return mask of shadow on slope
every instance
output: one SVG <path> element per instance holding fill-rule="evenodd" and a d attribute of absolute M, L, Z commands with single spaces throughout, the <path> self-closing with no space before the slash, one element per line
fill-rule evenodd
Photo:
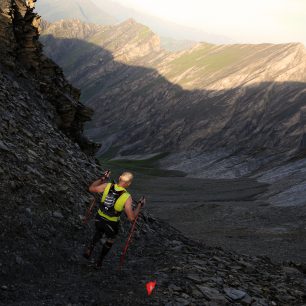
<path fill-rule="evenodd" d="M 239 154 L 282 155 L 288 158 L 305 151 L 306 99 L 306 84 L 301 82 L 288 82 L 278 83 L 266 82 L 219 91 L 203 90 L 186 90 L 168 80 L 153 68 L 142 67 L 138 64 L 149 62 L 156 54 L 152 53 L 134 61 L 136 65 L 128 65 L 114 59 L 111 52 L 97 45 L 76 39 L 59 39 L 50 35 L 41 37 L 46 46 L 45 51 L 58 64 L 63 67 L 66 75 L 73 84 L 83 90 L 83 102 L 95 110 L 94 120 L 87 127 L 87 134 L 96 141 L 103 141 L 103 151 L 111 150 L 122 155 L 161 152 L 176 152 L 189 151 L 204 152 L 219 150 L 228 150 L 232 156 Z M 131 51 L 122 49 L 122 54 Z"/>

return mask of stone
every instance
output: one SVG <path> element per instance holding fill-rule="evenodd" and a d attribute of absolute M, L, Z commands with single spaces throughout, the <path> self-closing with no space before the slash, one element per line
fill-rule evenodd
<path fill-rule="evenodd" d="M 4 142 L 0 140 L 0 150 L 6 151 L 10 151 L 10 150 Z"/>
<path fill-rule="evenodd" d="M 17 264 L 20 265 L 24 264 L 24 260 L 21 258 L 23 257 L 21 257 L 17 255 L 16 254 L 15 259 Z"/>
<path fill-rule="evenodd" d="M 64 218 L 63 214 L 59 211 L 55 211 L 54 213 L 53 211 L 53 216 L 57 218 L 63 219 Z"/>
<path fill-rule="evenodd" d="M 255 306 L 269 306 L 268 302 L 264 299 L 262 298 L 254 298 L 254 300 L 252 304 L 250 305 Z"/>
<path fill-rule="evenodd" d="M 199 285 L 202 281 L 201 277 L 199 275 L 195 274 L 188 274 L 186 277 L 190 280 L 194 281 L 192 282 L 199 283 Z"/>
<path fill-rule="evenodd" d="M 179 306 L 185 306 L 190 305 L 190 302 L 187 300 L 183 298 L 179 297 L 174 300 L 180 304 L 178 305 L 177 306 L 181 305 Z"/>
<path fill-rule="evenodd" d="M 26 214 L 30 217 L 32 217 L 32 213 L 31 208 L 27 207 L 29 208 L 26 208 Z"/>
<path fill-rule="evenodd" d="M 224 288 L 224 291 L 228 297 L 229 297 L 233 300 L 235 301 L 238 300 L 242 299 L 244 296 L 245 298 L 246 292 L 244 292 L 244 291 L 233 288 Z"/>
<path fill-rule="evenodd" d="M 183 251 L 184 247 L 183 245 L 176 245 L 178 246 L 174 246 L 170 247 L 171 250 L 177 252 L 177 253 Z"/>
<path fill-rule="evenodd" d="M 182 291 L 182 288 L 178 286 L 175 285 L 175 284 L 171 284 L 167 287 L 171 290 L 174 291 Z"/>
<path fill-rule="evenodd" d="M 251 305 L 253 300 L 248 294 L 246 294 L 243 299 L 242 298 L 239 302 L 243 305 Z"/>
<path fill-rule="evenodd" d="M 289 275 L 298 274 L 302 274 L 300 273 L 302 272 L 297 269 L 293 267 L 289 267 L 285 266 L 286 267 L 283 267 L 284 272 Z"/>
<path fill-rule="evenodd" d="M 220 277 L 213 277 L 205 280 L 208 281 L 209 281 L 219 285 L 223 285 L 224 282 L 222 278 Z"/>
<path fill-rule="evenodd" d="M 192 259 L 191 262 L 197 265 L 202 266 L 206 265 L 207 261 L 202 260 L 198 259 Z"/>
<path fill-rule="evenodd" d="M 185 299 L 190 299 L 190 296 L 184 292 L 182 294 L 181 292 L 181 297 Z"/>
<path fill-rule="evenodd" d="M 20 88 L 19 84 L 15 81 L 13 81 L 13 86 L 15 89 L 19 89 Z"/>
<path fill-rule="evenodd" d="M 210 301 L 217 301 L 222 302 L 220 301 L 227 302 L 228 302 L 226 298 L 216 289 L 207 287 L 201 285 L 197 285 L 197 287 L 206 299 Z"/>
<path fill-rule="evenodd" d="M 199 298 L 203 297 L 203 295 L 200 291 L 195 288 L 192 288 L 192 290 L 191 295 L 195 298 Z"/>

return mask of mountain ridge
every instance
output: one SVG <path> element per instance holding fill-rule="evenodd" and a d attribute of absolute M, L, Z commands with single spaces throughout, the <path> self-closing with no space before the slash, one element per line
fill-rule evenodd
<path fill-rule="evenodd" d="M 84 0 L 78 0 L 76 1 L 70 0 L 63 2 L 57 0 L 55 3 L 51 0 L 39 0 L 37 7 L 38 12 L 47 20 L 51 22 L 61 19 L 65 19 L 78 18 L 85 22 L 89 22 L 105 24 L 115 24 L 118 22 L 122 22 L 127 19 L 133 18 L 151 28 L 160 35 L 164 37 L 169 37 L 176 40 L 182 41 L 186 40 L 205 41 L 207 40 L 214 43 L 231 42 L 231 39 L 228 38 L 221 35 L 216 35 L 187 26 L 177 24 L 173 22 L 144 13 L 115 2 L 107 0 L 88 1 L 88 5 L 84 5 Z M 84 16 L 80 10 L 79 7 L 85 11 L 89 9 L 89 13 Z M 183 44 L 180 41 L 178 45 Z"/>
<path fill-rule="evenodd" d="M 288 199 L 290 203 L 303 201 L 305 194 L 302 187 L 305 181 L 301 173 L 305 167 L 301 160 L 305 154 L 305 140 L 306 135 L 305 106 L 306 63 L 304 45 L 297 43 L 276 45 L 272 44 L 217 46 L 205 43 L 199 44 L 187 51 L 171 52 L 163 50 L 151 52 L 146 56 L 135 56 L 130 59 L 119 60 L 117 55 L 129 45 L 129 36 L 113 49 L 105 45 L 103 38 L 98 44 L 76 39 L 68 42 L 72 52 L 77 49 L 82 51 L 72 59 L 79 64 L 68 64 L 61 50 L 66 50 L 67 42 L 63 39 L 52 38 L 49 45 L 47 37 L 42 37 L 46 45 L 45 51 L 62 66 L 70 81 L 83 89 L 82 100 L 96 110 L 93 121 L 86 126 L 86 133 L 90 138 L 103 143 L 99 153 L 129 159 L 129 155 L 168 152 L 168 156 L 159 161 L 161 167 L 185 172 L 192 177 L 229 179 L 247 176 L 253 176 L 264 182 L 273 181 L 273 186 L 267 195 L 272 203 L 279 203 Z M 287 167 L 288 171 L 282 170 L 273 180 L 269 173 L 278 173 L 278 168 Z M 49 48 L 56 40 L 57 52 Z M 110 36 L 109 41 L 116 42 L 116 36 Z M 127 132 L 131 137 L 124 137 Z M 277 185 L 283 186 L 281 191 Z"/>
<path fill-rule="evenodd" d="M 149 27 L 160 36 L 172 37 L 173 39 L 182 40 L 191 40 L 199 42 L 202 41 L 208 41 L 212 43 L 230 43 L 234 41 L 232 39 L 223 35 L 206 32 L 203 30 L 179 24 L 172 21 L 168 20 L 128 7 L 121 3 L 116 3 L 110 0 L 95 0 L 96 4 L 104 8 L 113 15 L 121 22 L 128 18 L 134 18 L 138 22 L 144 24 Z"/>
<path fill-rule="evenodd" d="M 268 115 L 265 105 L 268 95 L 278 95 L 273 88 L 292 85 L 292 90 L 295 86 L 304 88 L 306 65 L 305 47 L 301 44 L 277 44 L 243 45 L 239 44 L 231 45 L 215 45 L 204 43 L 196 45 L 190 50 L 172 53 L 161 49 L 159 42 L 153 32 L 149 32 L 148 40 L 151 40 L 151 44 L 145 39 L 136 40 L 140 51 L 128 56 L 135 48 L 135 44 L 131 44 L 130 36 L 134 35 L 135 31 L 142 31 L 142 26 L 131 20 L 116 26 L 110 26 L 114 30 L 103 32 L 105 37 L 99 40 L 98 34 L 94 34 L 95 40 L 88 39 L 88 42 L 75 41 L 75 47 L 84 44 L 82 57 L 84 61 L 79 59 L 77 69 L 71 66 L 67 74 L 71 71 L 70 80 L 83 88 L 85 93 L 92 92 L 86 95 L 87 103 L 96 109 L 100 107 L 96 100 L 111 97 L 112 86 L 106 93 L 94 89 L 95 83 L 100 83 L 99 79 L 104 78 L 108 74 L 116 76 L 120 71 L 125 69 L 120 62 L 133 67 L 137 76 L 143 70 L 142 78 L 124 79 L 128 86 L 119 92 L 124 92 L 128 101 L 133 101 L 133 96 L 145 90 L 149 90 L 149 96 L 153 96 L 160 92 L 161 94 L 173 91 L 174 98 L 177 90 L 181 92 L 182 98 L 173 100 L 165 98 L 169 105 L 173 102 L 177 103 L 184 97 L 192 103 L 186 106 L 191 110 L 186 110 L 185 115 L 190 113 L 190 119 L 184 118 L 197 128 L 193 133 L 196 138 L 187 142 L 180 149 L 188 149 L 194 142 L 202 134 L 203 139 L 208 137 L 207 143 L 213 143 L 214 136 L 225 127 L 226 122 L 230 123 L 237 119 L 229 116 L 240 116 L 239 122 L 249 121 L 248 117 L 240 117 L 250 115 L 247 111 L 243 113 L 244 103 L 242 102 L 240 111 L 235 104 L 255 88 L 259 88 L 258 93 L 263 101 L 256 101 L 261 114 Z M 215 127 L 208 127 L 213 123 L 204 118 L 200 120 L 196 116 L 198 112 L 192 115 L 193 109 L 208 109 L 211 102 L 211 111 L 214 115 Z M 95 58 L 86 57 L 86 45 L 99 57 L 105 55 L 104 62 L 98 64 Z M 65 71 L 65 58 L 60 59 L 60 50 L 64 49 L 65 39 L 62 42 L 58 41 L 58 58 Z M 224 116 L 213 111 L 223 107 L 228 117 L 224 122 Z M 90 66 L 98 71 L 92 75 L 86 68 L 91 60 Z M 235 135 L 239 134 L 234 125 L 228 129 Z M 284 147 L 297 147 L 300 140 L 296 140 L 294 146 L 288 144 Z M 173 124 L 177 118 L 168 118 L 169 125 Z M 52 57 L 52 52 L 47 45 L 46 52 Z M 158 88 L 158 82 L 164 83 L 165 88 Z M 171 139 L 176 139 L 173 134 L 167 136 Z M 110 71 L 102 69 L 110 65 Z M 113 98 L 121 100 L 115 93 Z M 191 132 L 187 129 L 185 138 Z M 103 91 L 109 87 L 103 85 Z M 303 95 L 303 89 L 297 96 Z M 208 131 L 214 131 L 210 137 Z M 166 135 L 166 128 L 162 133 Z M 164 150 L 171 149 L 165 146 Z M 52 31 L 47 33 L 52 36 Z M 130 88 L 135 88 L 131 93 Z M 120 39 L 116 40 L 116 34 Z M 243 138 L 242 142 L 248 141 Z M 119 64 L 114 64 L 115 60 Z M 222 139 L 221 135 L 217 138 Z"/>
<path fill-rule="evenodd" d="M 148 28 L 138 23 L 134 19 L 130 19 L 120 24 L 103 29 L 113 29 L 114 33 L 105 33 L 105 36 L 109 35 L 109 40 L 111 41 L 111 35 L 121 35 L 125 31 L 132 31 L 133 26 L 137 32 L 140 29 L 146 29 L 146 32 L 152 34 L 148 37 L 156 41 L 156 49 L 150 51 L 165 51 L 162 55 L 169 55 L 169 59 L 165 59 L 166 65 L 169 60 L 176 68 L 180 65 L 179 61 L 187 61 L 181 64 L 181 71 L 176 73 L 184 74 L 187 70 L 189 75 L 192 70 L 193 66 L 199 70 L 200 66 L 198 66 L 196 62 L 200 60 L 195 57 L 195 60 L 188 65 L 189 56 L 192 61 L 192 56 L 200 56 L 205 57 L 206 55 L 211 57 L 210 61 L 218 62 L 221 59 L 224 63 L 224 65 L 235 64 L 235 60 L 242 61 L 244 56 L 251 57 L 250 60 L 256 60 L 255 55 L 260 55 L 258 59 L 262 61 L 256 65 L 263 65 L 263 67 L 268 60 L 264 57 L 275 50 L 273 55 L 279 55 L 281 61 L 281 56 L 286 54 L 287 51 L 291 53 L 294 60 L 294 51 L 286 50 L 286 48 L 296 49 L 296 53 L 300 53 L 299 58 L 305 57 L 305 46 L 301 43 L 275 44 L 270 44 L 266 43 L 262 44 L 244 44 L 222 45 L 216 45 L 205 43 L 199 43 L 187 50 L 175 52 L 170 52 L 162 49 L 158 44 L 160 44 L 160 40 L 158 36 Z M 154 67 L 171 81 L 176 84 L 184 85 L 184 83 L 180 82 L 175 79 L 171 79 L 171 73 L 174 74 L 171 70 L 172 66 L 159 67 L 164 65 L 164 61 L 159 65 L 145 65 L 145 63 L 141 63 L 145 67 Z M 70 38 L 63 32 L 60 37 L 56 32 L 55 27 L 60 33 L 61 27 L 58 23 L 54 23 L 52 26 L 55 30 L 50 29 L 43 31 L 43 35 L 52 35 L 56 38 Z M 93 43 L 105 47 L 107 50 L 112 52 L 116 59 L 115 49 L 103 45 L 103 38 L 100 42 L 98 36 L 96 40 L 92 39 L 88 41 Z M 122 49 L 129 44 L 129 41 L 124 39 L 120 41 L 116 41 L 117 49 Z M 228 59 L 218 58 L 218 54 L 222 55 L 222 49 L 226 49 Z M 292 81 L 300 81 L 301 77 L 294 78 L 286 79 Z M 97 33 L 102 30 L 102 28 L 96 28 Z M 224 68 L 221 66 L 219 67 L 213 67 L 211 68 L 219 69 Z M 207 89 L 207 85 L 202 81 L 203 86 Z M 78 27 L 72 21 L 71 26 Z M 274 79 L 264 79 L 264 81 L 275 80 Z M 81 37 L 76 36 L 73 38 L 81 39 Z M 191 89 L 195 89 L 194 84 L 193 83 Z M 284 60 L 280 65 L 285 65 Z M 238 55 L 233 55 L 234 51 Z M 204 63 L 203 68 L 207 68 Z M 288 57 L 286 60 L 291 61 Z M 129 63 L 127 59 L 125 63 Z M 303 60 L 300 64 L 303 65 Z M 64 23 L 70 21 L 63 21 Z M 143 43 L 141 40 L 139 44 Z M 192 74 L 190 78 L 194 77 Z M 116 33 L 115 29 L 118 29 Z M 250 50 L 252 48 L 255 50 Z"/>
<path fill-rule="evenodd" d="M 70 18 L 76 18 L 88 22 L 103 24 L 113 24 L 117 22 L 117 20 L 101 9 L 94 3 L 90 0 L 67 0 L 63 1 L 59 0 L 51 0 L 53 1 L 45 0 L 41 0 L 36 3 L 35 9 L 48 21 L 52 22 L 63 19 Z"/>

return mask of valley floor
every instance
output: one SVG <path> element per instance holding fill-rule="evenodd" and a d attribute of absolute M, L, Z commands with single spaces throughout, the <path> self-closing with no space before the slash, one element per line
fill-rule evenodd
<path fill-rule="evenodd" d="M 273 206 L 264 196 L 269 187 L 267 183 L 260 183 L 253 179 L 248 178 L 221 180 L 198 179 L 185 177 L 164 177 L 148 176 L 137 173 L 135 183 L 132 189 L 136 195 L 142 193 L 147 194 L 149 201 L 146 208 L 157 217 L 165 220 L 191 238 L 212 246 L 218 246 L 231 250 L 251 255 L 266 255 L 276 262 L 291 261 L 306 262 L 306 227 L 305 222 L 306 210 L 305 206 L 296 207 L 292 206 L 286 207 Z"/>

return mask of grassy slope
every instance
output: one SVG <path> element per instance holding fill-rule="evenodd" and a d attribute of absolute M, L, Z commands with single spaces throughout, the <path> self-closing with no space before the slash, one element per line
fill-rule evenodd
<path fill-rule="evenodd" d="M 220 48 L 214 45 L 208 44 L 202 44 L 201 46 L 185 53 L 171 62 L 169 66 L 169 70 L 167 74 L 168 77 L 175 77 L 179 75 L 192 68 L 197 72 L 191 76 L 196 77 L 205 76 L 218 71 L 223 70 L 238 63 L 244 59 L 244 57 L 249 55 L 253 53 L 252 49 L 241 45 L 231 45 Z"/>
<path fill-rule="evenodd" d="M 109 168 L 117 177 L 121 172 L 126 170 L 150 176 L 169 177 L 182 177 L 186 175 L 185 173 L 180 171 L 160 169 L 158 164 L 159 160 L 166 156 L 168 153 L 163 153 L 155 155 L 155 156 L 148 159 L 140 160 L 131 160 L 127 159 L 117 160 L 110 159 L 110 155 L 107 153 L 99 159 L 104 168 Z"/>
<path fill-rule="evenodd" d="M 259 62 L 265 61 L 266 58 L 278 52 L 284 52 L 284 45 L 262 44 L 253 45 L 249 44 L 219 45 L 203 43 L 181 54 L 176 58 L 167 64 L 167 67 L 163 67 L 164 75 L 173 82 L 176 82 L 182 86 L 187 86 L 191 89 L 196 88 L 200 85 L 201 87 L 205 87 L 206 82 L 210 83 L 218 80 L 247 67 Z"/>

